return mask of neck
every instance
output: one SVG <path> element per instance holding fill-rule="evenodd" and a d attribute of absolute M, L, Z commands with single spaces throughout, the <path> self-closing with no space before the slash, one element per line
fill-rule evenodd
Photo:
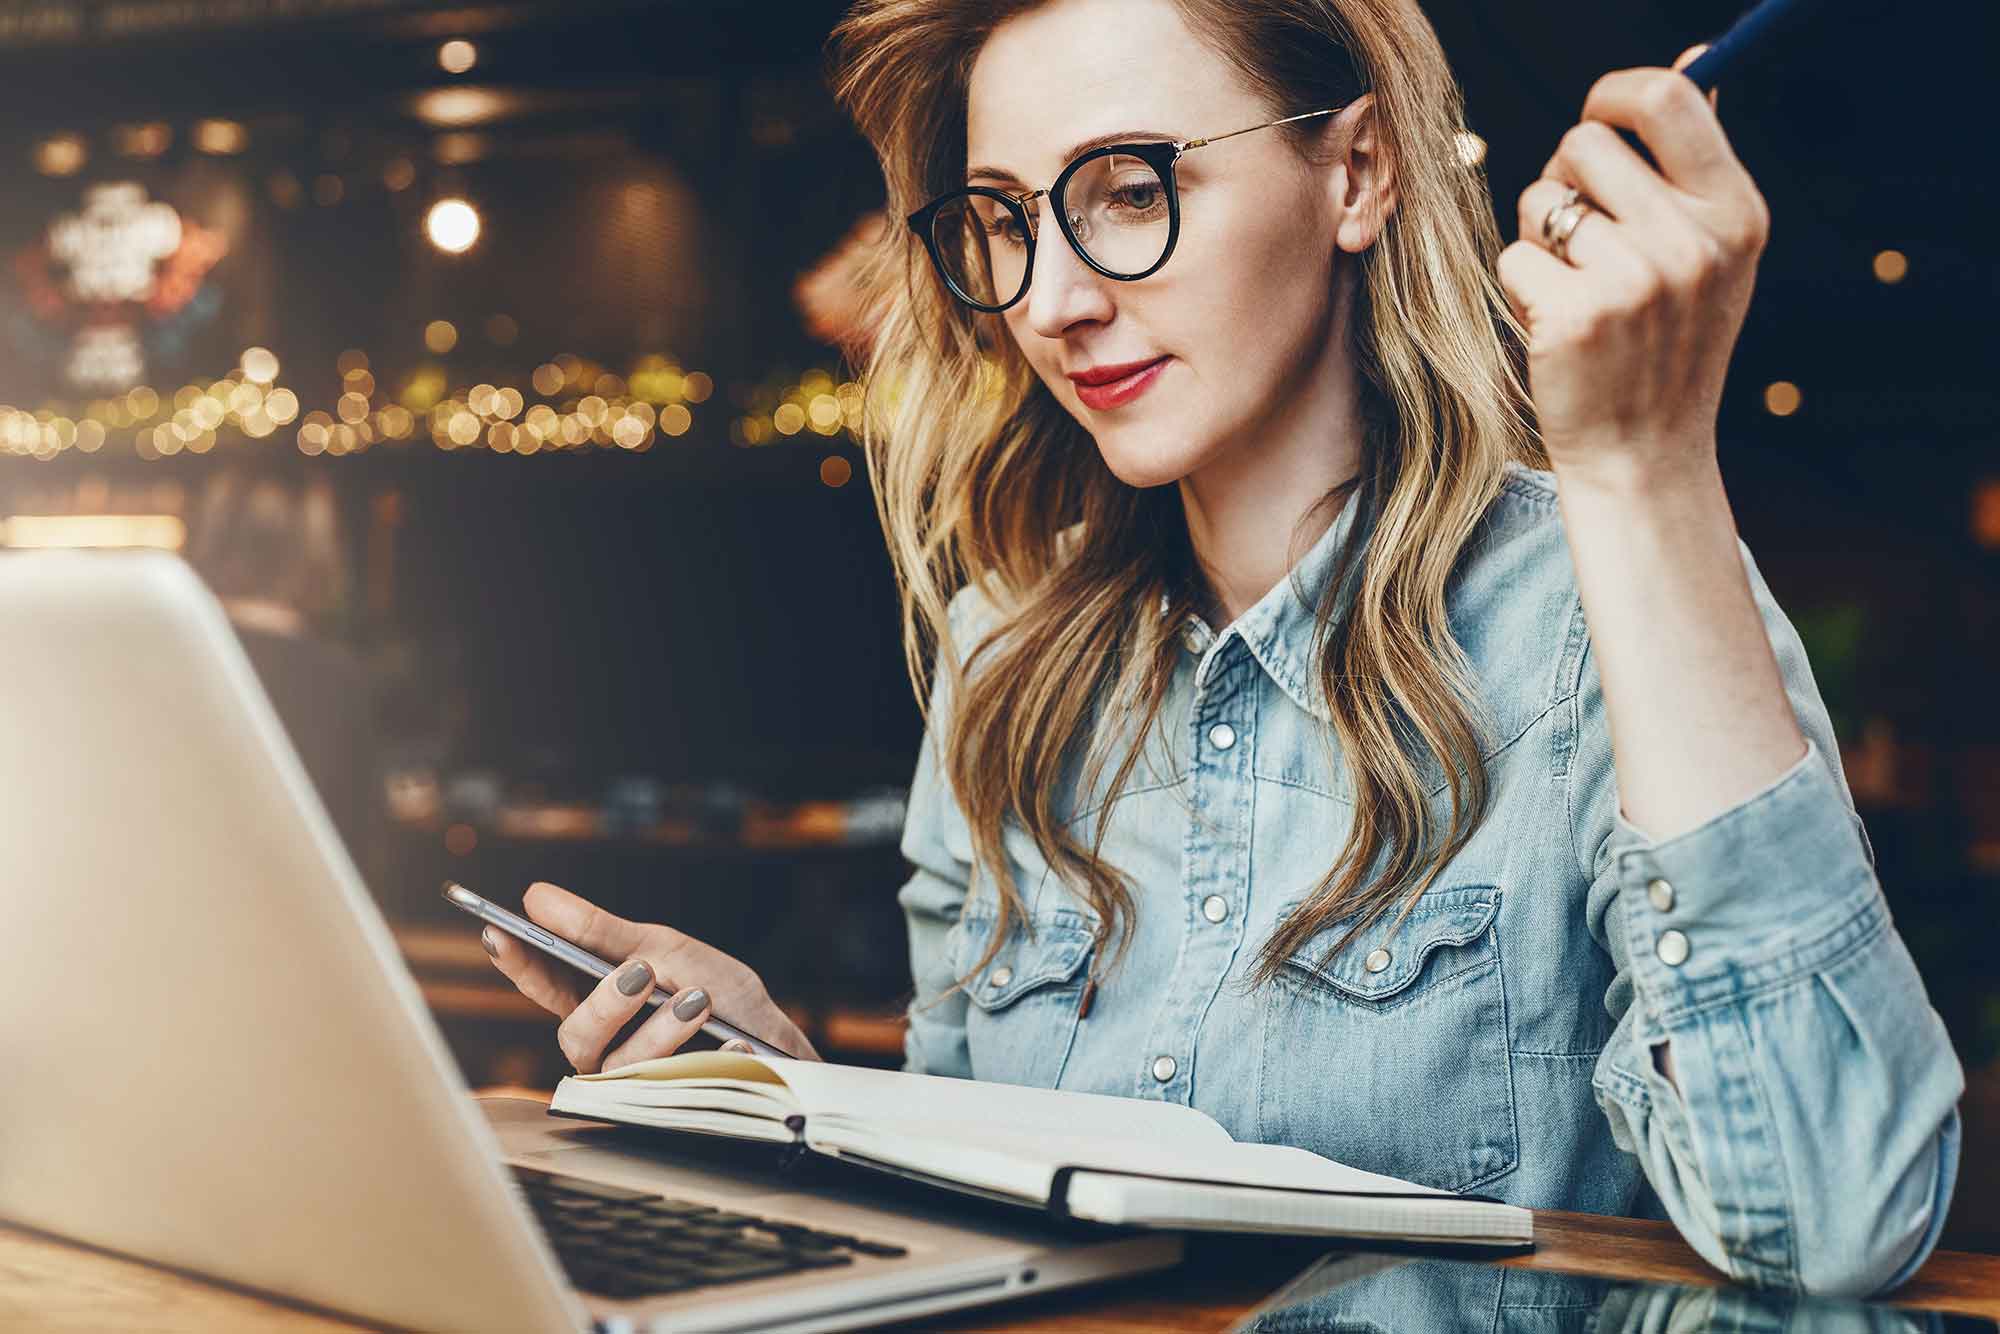
<path fill-rule="evenodd" d="M 1346 328 L 1349 302 L 1343 299 L 1334 303 L 1328 336 L 1319 340 L 1319 359 L 1304 364 L 1273 396 L 1273 410 L 1258 420 L 1214 462 L 1179 481 L 1192 549 L 1207 585 L 1201 600 L 1205 618 L 1219 631 L 1262 598 L 1324 534 L 1338 512 L 1338 506 L 1315 507 L 1327 493 L 1359 472 L 1362 444 L 1359 377 L 1346 352 L 1345 340 L 1332 334 Z"/>

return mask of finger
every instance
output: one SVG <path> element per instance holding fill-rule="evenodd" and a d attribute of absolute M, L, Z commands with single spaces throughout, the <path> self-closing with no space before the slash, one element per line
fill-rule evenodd
<path fill-rule="evenodd" d="M 1536 345 L 1559 336 L 1558 326 L 1564 311 L 1578 308 L 1587 298 L 1586 282 L 1577 270 L 1559 260 L 1536 243 L 1518 241 L 1506 247 L 1498 257 L 1496 275 L 1517 316 Z"/>
<path fill-rule="evenodd" d="M 1643 271 L 1632 254 L 1627 229 L 1602 210 L 1593 209 L 1584 213 L 1571 230 L 1565 250 L 1567 267 L 1590 270 L 1595 278 L 1619 273 Z M 1562 263 L 1565 259 L 1554 256 L 1553 239 L 1544 237 L 1543 224 L 1552 208 L 1559 204 L 1567 188 L 1561 181 L 1544 180 L 1533 183 L 1523 194 L 1520 209 L 1522 223 L 1521 238 Z"/>
<path fill-rule="evenodd" d="M 706 992 L 699 987 L 690 987 L 678 993 L 668 1002 L 662 1005 L 617 1048 L 604 1054 L 602 1069 L 611 1070 L 634 1062 L 672 1054 L 700 1031 L 712 1008 Z"/>
<path fill-rule="evenodd" d="M 1710 48 L 1710 43 L 1699 43 L 1688 48 L 1674 61 L 1672 68 L 1677 71 L 1684 70 Z M 1709 89 L 1708 96 L 1711 107 L 1719 110 L 1719 87 Z"/>
<path fill-rule="evenodd" d="M 602 1052 L 623 1025 L 641 1009 L 656 980 L 650 963 L 636 958 L 627 961 L 604 978 L 558 1026 L 557 1041 L 566 1058 L 579 1073 L 591 1073 L 600 1068 Z"/>
<path fill-rule="evenodd" d="M 1602 212 L 1641 231 L 1688 225 L 1685 220 L 1697 205 L 1651 168 L 1613 128 L 1601 121 L 1585 120 L 1565 133 L 1545 175 L 1552 179 L 1578 186 Z"/>
<path fill-rule="evenodd" d="M 524 894 L 524 911 L 530 919 L 594 953 L 606 958 L 627 958 L 640 952 L 646 945 L 641 926 L 609 912 L 570 892 L 552 884 L 536 881 Z"/>
<path fill-rule="evenodd" d="M 481 939 L 496 968 L 523 994 L 536 1004 L 558 1016 L 565 1016 L 581 1002 L 582 992 L 568 969 L 559 970 L 545 957 L 494 927 L 482 928 Z"/>
<path fill-rule="evenodd" d="M 754 1054 L 753 1050 L 749 1044 L 740 1039 L 730 1039 L 721 1045 L 720 1050 L 745 1054 Z"/>
<path fill-rule="evenodd" d="M 1724 199 L 1747 178 L 1711 106 L 1691 81 L 1670 71 L 1655 68 L 1619 70 L 1600 78 L 1589 92 L 1580 118 L 1634 131 L 1650 150 L 1668 180 L 1694 195 Z"/>

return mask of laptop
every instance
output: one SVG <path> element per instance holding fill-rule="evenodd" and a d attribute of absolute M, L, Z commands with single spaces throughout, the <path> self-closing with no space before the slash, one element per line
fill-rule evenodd
<path fill-rule="evenodd" d="M 1183 1251 L 1175 1234 L 1072 1230 L 1025 1210 L 1016 1215 L 936 1196 L 894 1196 L 790 1166 L 548 1116 L 535 1100 L 472 1097 L 218 604 L 184 563 L 166 552 L 44 552 L 0 555 L 0 897 L 0 1220 L 389 1326 L 475 1331 L 826 1331 L 904 1319 L 1172 1265 Z"/>

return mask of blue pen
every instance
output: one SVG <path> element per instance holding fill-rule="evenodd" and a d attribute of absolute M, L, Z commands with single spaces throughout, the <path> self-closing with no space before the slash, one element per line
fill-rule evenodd
<path fill-rule="evenodd" d="M 1700 56 L 1680 72 L 1705 93 L 1711 91 L 1727 76 L 1739 70 L 1752 55 L 1767 49 L 1780 31 L 1791 26 L 1815 7 L 1816 0 L 1764 0 L 1744 14 Z M 1650 165 L 1657 169 L 1657 161 L 1635 133 L 1621 127 L 1617 133 Z"/>
<path fill-rule="evenodd" d="M 1705 92 L 1712 90 L 1724 77 L 1736 70 L 1750 54 L 1766 45 L 1779 30 L 1797 20 L 1814 7 L 1815 0 L 1764 0 L 1740 18 L 1700 56 L 1681 72 Z"/>

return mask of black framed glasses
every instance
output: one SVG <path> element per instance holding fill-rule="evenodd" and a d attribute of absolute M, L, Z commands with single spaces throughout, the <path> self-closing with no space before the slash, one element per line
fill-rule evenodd
<path fill-rule="evenodd" d="M 1051 186 L 1018 195 L 988 186 L 968 186 L 939 196 L 909 215 L 906 222 L 926 246 L 935 267 L 955 297 L 978 310 L 997 314 L 1024 297 L 1032 275 L 1039 214 L 1026 207 L 1042 195 L 1049 198 L 1059 230 L 1077 255 L 1094 271 L 1118 281 L 1136 281 L 1158 271 L 1171 255 L 1179 235 L 1180 213 L 1174 167 L 1186 152 L 1239 135 L 1339 111 L 1334 106 L 1204 138 L 1112 144 L 1092 149 L 1067 165 Z"/>

